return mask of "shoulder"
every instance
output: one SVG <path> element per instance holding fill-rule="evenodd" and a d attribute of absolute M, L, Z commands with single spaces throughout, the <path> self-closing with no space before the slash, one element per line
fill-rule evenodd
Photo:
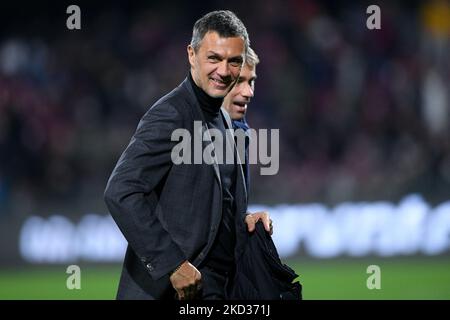
<path fill-rule="evenodd" d="M 170 114 L 173 116 L 183 116 L 189 114 L 189 107 L 192 102 L 192 97 L 185 79 L 180 85 L 175 88 L 170 92 L 162 97 L 149 108 L 146 114 Z"/>
<path fill-rule="evenodd" d="M 137 130 L 141 132 L 152 130 L 160 130 L 166 133 L 177 128 L 183 128 L 188 126 L 194 120 L 195 96 L 186 78 L 182 83 L 167 94 L 162 97 L 157 101 L 148 109 L 139 122 Z"/>

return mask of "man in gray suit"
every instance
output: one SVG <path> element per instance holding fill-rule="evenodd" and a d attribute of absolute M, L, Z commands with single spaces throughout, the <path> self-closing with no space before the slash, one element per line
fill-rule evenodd
<path fill-rule="evenodd" d="M 254 230 L 257 221 L 262 220 L 266 230 L 270 232 L 270 219 L 266 212 L 247 214 L 247 194 L 242 167 L 236 163 L 221 163 L 215 158 L 212 164 L 192 162 L 175 164 L 173 160 L 173 151 L 178 142 L 172 139 L 175 130 L 182 129 L 190 133 L 193 139 L 183 141 L 196 150 L 196 136 L 208 137 L 207 131 L 212 128 L 226 136 L 225 130 L 232 127 L 228 114 L 221 111 L 222 100 L 235 84 L 239 76 L 249 44 L 248 34 L 242 22 L 231 11 L 214 11 L 200 18 L 194 25 L 191 43 L 187 47 L 190 70 L 188 77 L 176 88 L 158 101 L 143 116 L 129 144 L 121 156 L 109 179 L 105 192 L 105 201 L 111 214 L 129 244 L 127 250 L 117 295 L 117 299 L 172 299 L 176 296 L 180 299 L 224 299 L 230 282 L 233 276 L 235 258 L 243 249 L 241 238 Z M 202 139 L 202 151 L 211 146 L 211 139 Z M 225 151 L 234 150 L 229 144 L 225 143 Z M 194 122 L 203 124 L 199 133 Z"/>

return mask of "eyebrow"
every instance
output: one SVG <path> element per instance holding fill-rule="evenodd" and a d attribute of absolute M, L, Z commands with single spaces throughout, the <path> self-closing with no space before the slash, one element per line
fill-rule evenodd
<path fill-rule="evenodd" d="M 208 52 L 207 50 L 207 55 L 212 55 L 216 56 L 221 59 L 224 59 L 223 56 L 218 53 L 217 53 L 213 51 L 209 50 Z M 236 57 L 232 57 L 227 60 L 232 61 L 243 62 L 243 58 L 240 56 L 234 56 Z"/>
<path fill-rule="evenodd" d="M 221 57 L 221 55 L 213 51 L 209 50 L 208 52 L 207 50 L 207 54 L 211 54 Z"/>

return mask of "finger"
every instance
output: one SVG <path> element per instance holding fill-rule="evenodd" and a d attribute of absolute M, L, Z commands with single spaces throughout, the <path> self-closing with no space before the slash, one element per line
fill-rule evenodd
<path fill-rule="evenodd" d="M 265 228 L 266 231 L 269 232 L 270 232 L 270 229 L 271 221 L 268 214 L 267 213 L 263 213 L 263 216 L 262 214 L 261 219 Z"/>
<path fill-rule="evenodd" d="M 252 233 L 255 228 L 255 223 L 253 215 L 249 214 L 248 214 L 245 219 L 245 221 L 247 225 L 248 231 Z"/>
<path fill-rule="evenodd" d="M 248 230 L 249 232 L 253 232 L 255 229 L 255 221 L 253 219 L 249 219 L 248 223 L 247 221 Z"/>
<path fill-rule="evenodd" d="M 195 284 L 198 284 L 202 282 L 202 275 L 198 270 L 196 273 L 195 280 Z"/>

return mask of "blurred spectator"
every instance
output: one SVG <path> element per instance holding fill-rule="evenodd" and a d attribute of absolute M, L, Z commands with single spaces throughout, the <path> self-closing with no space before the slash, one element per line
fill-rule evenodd
<path fill-rule="evenodd" d="M 431 202 L 447 200 L 450 185 L 449 98 L 449 1 L 432 1 L 420 6 L 414 2 L 401 4 L 381 3 L 382 30 L 368 30 L 364 21 L 367 17 L 364 5 L 344 5 L 338 8 L 330 2 L 289 1 L 282 4 L 273 0 L 260 4 L 254 0 L 247 6 L 258 10 L 248 10 L 238 3 L 228 5 L 247 25 L 252 45 L 261 57 L 258 73 L 258 94 L 253 101 L 249 121 L 255 128 L 280 128 L 280 170 L 277 176 L 261 176 L 253 165 L 252 192 L 250 201 L 270 204 L 282 202 L 323 202 L 332 204 L 346 200 L 396 200 L 410 192 L 420 192 Z M 0 211 L 4 213 L 33 209 L 50 203 L 91 207 L 103 205 L 101 196 L 108 176 L 145 110 L 187 75 L 188 69 L 183 52 L 190 38 L 190 25 L 199 14 L 197 6 L 180 5 L 177 13 L 163 3 L 149 7 L 144 2 L 134 6 L 111 5 L 85 15 L 81 31 L 52 30 L 56 11 L 34 14 L 48 23 L 42 34 L 31 30 L 32 24 L 0 38 Z M 204 10 L 222 8 L 221 1 L 212 1 Z M 10 21 L 2 21 L 6 31 Z"/>

